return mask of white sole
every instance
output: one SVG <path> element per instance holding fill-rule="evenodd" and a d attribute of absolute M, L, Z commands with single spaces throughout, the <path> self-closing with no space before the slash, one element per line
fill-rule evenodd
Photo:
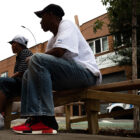
<path fill-rule="evenodd" d="M 43 133 L 43 131 L 42 130 L 29 132 L 27 132 L 12 130 L 16 133 L 25 135 L 24 134 L 32 135 L 41 134 L 53 135 L 57 134 L 57 131 L 55 130 L 54 129 L 52 133 Z"/>

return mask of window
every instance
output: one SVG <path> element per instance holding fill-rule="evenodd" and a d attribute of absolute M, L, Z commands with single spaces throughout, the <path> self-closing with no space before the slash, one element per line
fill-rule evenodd
<path fill-rule="evenodd" d="M 8 77 L 8 72 L 5 72 L 1 74 L 0 77 Z"/>
<path fill-rule="evenodd" d="M 103 51 L 107 51 L 108 50 L 108 46 L 107 37 L 103 37 L 105 38 L 102 38 L 102 47 Z"/>
<path fill-rule="evenodd" d="M 94 42 L 90 42 L 89 45 L 93 52 L 94 54 Z"/>
<path fill-rule="evenodd" d="M 101 51 L 101 44 L 100 40 L 101 39 L 95 41 L 95 51 L 96 53 L 100 53 Z"/>
<path fill-rule="evenodd" d="M 122 36 L 121 34 L 117 34 L 114 36 L 115 42 L 115 43 L 117 46 L 121 46 L 123 37 Z"/>
<path fill-rule="evenodd" d="M 93 51 L 94 54 L 103 52 L 108 50 L 108 44 L 107 37 L 105 37 L 95 40 L 89 42 L 89 45 Z"/>
<path fill-rule="evenodd" d="M 114 35 L 114 39 L 115 47 L 118 47 L 125 46 L 131 43 L 131 39 L 128 33 L 128 36 L 127 34 L 123 34 L 123 35 L 119 33 Z"/>

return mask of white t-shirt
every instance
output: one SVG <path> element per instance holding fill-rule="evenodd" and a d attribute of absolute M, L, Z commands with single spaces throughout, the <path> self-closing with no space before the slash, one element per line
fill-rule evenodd
<path fill-rule="evenodd" d="M 56 36 L 54 38 L 54 36 L 48 41 L 47 50 L 49 50 L 53 48 L 63 48 L 67 50 L 65 54 L 64 53 L 63 58 L 67 59 L 71 59 L 85 68 L 90 70 L 94 75 L 99 77 L 98 79 L 98 83 L 101 83 L 101 79 L 102 79 L 100 71 L 96 63 L 95 58 L 91 49 L 85 39 L 81 33 L 79 29 L 75 24 L 70 21 L 66 20 L 62 20 L 59 25 L 58 32 Z"/>

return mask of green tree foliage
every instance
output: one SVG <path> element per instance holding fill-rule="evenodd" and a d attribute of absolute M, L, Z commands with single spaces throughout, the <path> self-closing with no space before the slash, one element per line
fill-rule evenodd
<path fill-rule="evenodd" d="M 95 34 L 96 33 L 98 29 L 102 29 L 102 27 L 104 23 L 103 21 L 97 20 L 96 21 L 93 26 L 93 30 Z"/>
<path fill-rule="evenodd" d="M 115 36 L 114 49 L 117 56 L 118 54 L 118 57 L 111 58 L 111 60 L 122 65 L 132 65 L 132 42 L 131 38 L 132 34 L 132 28 L 136 28 L 134 27 L 132 27 L 132 0 L 102 0 L 103 6 L 104 4 L 107 8 L 108 15 L 110 22 L 108 26 L 111 34 L 112 34 Z M 140 1 L 138 0 L 137 1 L 136 15 L 137 17 L 137 27 L 136 25 L 137 31 L 137 36 L 138 60 L 138 65 L 140 61 L 140 40 L 140 19 Z M 120 56 L 123 59 L 119 59 Z"/>

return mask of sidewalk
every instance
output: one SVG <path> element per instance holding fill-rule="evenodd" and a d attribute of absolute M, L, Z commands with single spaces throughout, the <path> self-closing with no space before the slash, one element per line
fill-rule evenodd
<path fill-rule="evenodd" d="M 139 140 L 140 138 L 128 138 L 124 137 L 112 136 L 94 135 L 84 134 L 68 133 L 60 133 L 56 135 L 22 135 L 16 134 L 10 130 L 1 130 L 0 133 L 0 140 L 57 140 L 55 139 L 60 140 Z"/>
<path fill-rule="evenodd" d="M 65 130 L 65 118 L 63 117 L 58 117 L 57 120 L 59 124 L 60 127 L 59 132 L 57 135 L 20 135 L 13 132 L 11 131 L 13 130 L 0 130 L 0 140 L 33 140 L 31 139 L 36 140 L 67 140 L 139 140 L 140 138 L 128 137 L 112 136 L 98 135 L 94 135 L 86 134 L 82 131 L 80 131 L 80 133 L 76 131 L 71 133 L 67 133 L 67 131 L 62 131 Z M 86 130 L 87 128 L 87 122 L 80 122 L 82 123 L 74 124 L 73 123 L 72 128 L 76 130 L 77 129 L 81 128 L 81 130 Z M 26 120 L 22 119 L 19 119 L 12 121 L 11 127 L 13 125 L 17 125 L 24 122 Z"/>
<path fill-rule="evenodd" d="M 110 128 L 114 130 L 117 129 L 132 130 L 133 130 L 133 120 L 116 120 L 110 119 L 104 118 L 106 119 L 99 119 L 99 128 L 102 129 Z M 88 125 L 87 121 L 83 121 L 85 122 L 72 123 L 71 125 L 72 129 L 87 130 L 88 126 Z M 57 121 L 59 125 L 59 130 L 65 130 L 66 128 L 65 117 L 56 117 Z M 18 125 L 25 122 L 25 119 L 16 119 L 18 120 L 13 120 L 11 124 L 11 127 L 15 125 Z"/>

